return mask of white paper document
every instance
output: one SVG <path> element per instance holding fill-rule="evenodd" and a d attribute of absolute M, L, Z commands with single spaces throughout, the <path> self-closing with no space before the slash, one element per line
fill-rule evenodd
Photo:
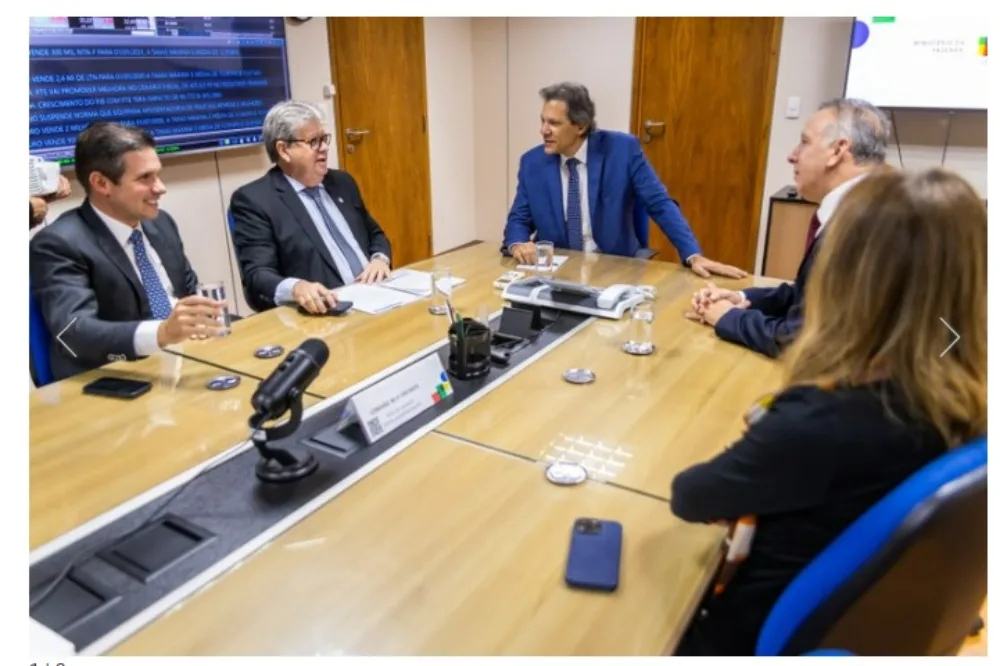
<path fill-rule="evenodd" d="M 423 297 L 429 297 L 432 293 L 432 273 L 408 269 L 398 269 L 381 285 L 397 290 Z M 451 289 L 466 282 L 464 278 L 451 277 L 446 284 L 439 285 L 444 293 L 451 293 Z"/>
<path fill-rule="evenodd" d="M 557 255 L 553 257 L 552 264 L 548 267 L 541 267 L 530 264 L 517 265 L 517 270 L 526 271 L 530 271 L 553 272 L 557 271 L 560 266 L 567 261 L 569 257 L 566 255 Z"/>
<path fill-rule="evenodd" d="M 334 290 L 339 301 L 351 301 L 355 310 L 369 314 L 378 314 L 417 301 L 419 297 L 405 292 L 376 285 L 358 284 L 353 284 Z"/>

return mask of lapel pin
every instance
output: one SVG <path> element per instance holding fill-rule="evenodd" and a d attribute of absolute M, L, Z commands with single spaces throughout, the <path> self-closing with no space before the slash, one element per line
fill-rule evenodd
<path fill-rule="evenodd" d="M 338 197 L 338 202 L 342 204 L 344 201 L 342 197 Z"/>

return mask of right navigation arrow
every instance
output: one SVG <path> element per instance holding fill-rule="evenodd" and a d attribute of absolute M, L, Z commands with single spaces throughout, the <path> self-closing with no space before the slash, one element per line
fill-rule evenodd
<path fill-rule="evenodd" d="M 955 338 L 945 349 L 940 355 L 939 357 L 943 357 L 960 339 L 961 336 L 942 318 L 939 318 L 942 323 L 955 337 Z"/>

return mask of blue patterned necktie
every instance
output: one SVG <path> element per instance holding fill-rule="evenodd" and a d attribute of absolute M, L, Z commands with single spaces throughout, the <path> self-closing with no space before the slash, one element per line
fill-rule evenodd
<path fill-rule="evenodd" d="M 566 226 L 570 250 L 583 250 L 582 212 L 580 196 L 580 188 L 579 175 L 577 169 L 579 162 L 578 158 L 571 158 L 566 161 L 569 173 L 566 212 Z"/>
<path fill-rule="evenodd" d="M 154 319 L 167 319 L 172 311 L 172 307 L 168 296 L 146 251 L 143 234 L 139 229 L 134 229 L 128 239 L 133 245 L 137 265 L 139 269 L 141 280 L 145 289 Z"/>
<path fill-rule="evenodd" d="M 350 284 L 364 271 L 364 267 L 344 236 L 331 218 L 321 199 L 321 187 L 310 187 L 305 190 L 314 201 L 320 212 L 326 226 L 339 250 L 346 260 L 352 272 L 352 276 L 342 276 L 345 284 Z"/>

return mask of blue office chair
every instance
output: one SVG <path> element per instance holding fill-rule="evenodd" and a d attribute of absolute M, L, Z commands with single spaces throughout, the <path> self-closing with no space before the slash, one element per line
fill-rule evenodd
<path fill-rule="evenodd" d="M 234 235 L 235 227 L 235 219 L 231 211 L 228 207 L 226 212 L 228 223 L 231 239 L 235 246 L 235 239 Z M 230 320 L 234 322 L 244 319 L 237 314 L 231 313 L 230 316 Z"/>
<path fill-rule="evenodd" d="M 29 367 L 32 380 L 37 387 L 45 386 L 53 381 L 53 375 L 51 367 L 51 341 L 52 337 L 48 329 L 39 306 L 29 286 Z"/>
<path fill-rule="evenodd" d="M 987 589 L 987 441 L 986 436 L 948 452 L 915 473 L 858 519 L 797 576 L 775 604 L 759 635 L 756 654 L 764 656 L 797 655 L 831 649 L 862 655 L 955 655 L 977 621 Z"/>
<path fill-rule="evenodd" d="M 636 199 L 633 209 L 633 224 L 635 233 L 640 245 L 640 249 L 634 254 L 634 258 L 649 260 L 655 257 L 658 253 L 658 251 L 649 247 L 649 218 L 643 206 Z"/>

